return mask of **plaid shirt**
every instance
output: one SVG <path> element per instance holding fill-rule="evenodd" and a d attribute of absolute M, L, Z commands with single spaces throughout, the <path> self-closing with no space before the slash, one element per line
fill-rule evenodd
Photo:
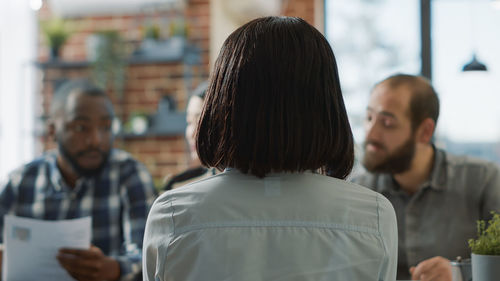
<path fill-rule="evenodd" d="M 111 153 L 109 161 L 100 174 L 96 176 L 78 179 L 75 187 L 71 188 L 66 185 L 56 165 L 56 155 L 54 151 L 49 152 L 11 173 L 8 178 L 7 183 L 0 186 L 0 229 L 3 233 L 4 214 L 8 214 L 44 220 L 58 220 L 92 216 L 92 244 L 100 248 L 105 255 L 112 257 L 119 262 L 121 271 L 121 280 L 131 280 L 136 277 L 141 270 L 142 246 L 145 224 L 149 210 L 156 196 L 151 177 L 149 173 L 144 166 L 135 160 L 127 153 L 114 148 Z"/>

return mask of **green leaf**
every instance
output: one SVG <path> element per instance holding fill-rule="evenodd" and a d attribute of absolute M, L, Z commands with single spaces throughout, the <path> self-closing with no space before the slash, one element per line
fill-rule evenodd
<path fill-rule="evenodd" d="M 477 231 L 478 235 L 477 239 L 469 239 L 468 242 L 469 246 L 473 254 L 488 255 L 500 255 L 500 215 L 494 211 L 491 211 L 492 217 L 488 222 L 488 226 L 484 220 L 477 221 Z"/>
<path fill-rule="evenodd" d="M 54 18 L 40 23 L 40 25 L 49 45 L 54 48 L 59 48 L 65 43 L 69 36 L 70 32 L 65 21 L 59 18 Z"/>

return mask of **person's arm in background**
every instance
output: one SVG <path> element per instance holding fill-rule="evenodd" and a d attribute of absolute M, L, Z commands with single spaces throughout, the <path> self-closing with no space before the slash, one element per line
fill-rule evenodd
<path fill-rule="evenodd" d="M 138 162 L 135 166 L 135 170 L 124 183 L 122 187 L 122 199 L 124 203 L 122 215 L 122 227 L 124 231 L 123 236 L 126 253 L 122 256 L 115 257 L 120 264 L 121 276 L 121 280 L 128 280 L 140 274 L 142 269 L 142 247 L 147 217 L 149 212 L 157 195 L 151 176 L 145 167 Z"/>
<path fill-rule="evenodd" d="M 14 188 L 12 179 L 10 177 L 0 184 L 0 244 L 2 244 L 0 248 L 0 281 L 2 274 L 3 250 L 3 234 L 4 220 L 4 216 L 10 212 L 14 205 L 14 202 L 16 202 L 16 198 L 17 192 L 15 192 L 15 188 L 20 182 L 20 176 L 18 182 L 14 182 L 17 184 Z"/>
<path fill-rule="evenodd" d="M 19 182 L 14 182 L 10 177 L 8 180 L 0 184 L 0 243 L 3 243 L 3 237 L 4 215 L 8 214 L 13 207 L 15 202 L 16 202 L 16 198 L 17 192 L 15 191 Z"/>
<path fill-rule="evenodd" d="M 107 280 L 112 281 L 119 280 L 121 272 L 120 271 L 120 264 L 114 258 L 106 256 L 98 247 L 92 245 L 88 250 L 68 248 L 60 248 L 57 258 L 62 267 L 75 279 L 81 281 L 94 281 Z"/>
<path fill-rule="evenodd" d="M 395 212 L 393 207 L 389 200 L 377 193 L 377 197 L 379 220 L 379 231 L 381 235 L 383 246 L 385 251 L 385 255 L 382 268 L 380 272 L 379 280 L 382 281 L 395 280 L 397 271 L 398 243 L 397 221 Z"/>
<path fill-rule="evenodd" d="M 412 276 L 412 280 L 431 281 L 452 281 L 452 270 L 450 260 L 439 256 L 437 256 L 421 261 L 418 265 L 410 267 L 410 272 Z"/>

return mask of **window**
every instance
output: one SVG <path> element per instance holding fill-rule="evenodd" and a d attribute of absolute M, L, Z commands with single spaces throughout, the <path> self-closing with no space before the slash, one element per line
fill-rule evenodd
<path fill-rule="evenodd" d="M 0 9 L 0 156 L 0 178 L 2 178 L 9 172 L 26 162 L 32 160 L 34 153 L 34 116 L 33 103 L 34 77 L 34 64 L 36 42 L 35 29 L 35 13 L 29 6 L 30 2 L 26 0 L 3 0 Z"/>
<path fill-rule="evenodd" d="M 364 140 L 363 121 L 370 91 L 375 83 L 396 72 L 413 73 L 419 73 L 421 61 L 420 56 L 420 41 L 419 0 L 408 1 L 392 0 L 325 0 L 326 36 L 330 41 L 337 60 L 344 97 L 355 139 L 358 144 Z"/>
<path fill-rule="evenodd" d="M 468 154 L 500 163 L 500 84 L 494 80 L 500 76 L 500 37 L 497 30 L 500 25 L 500 10 L 492 8 L 491 1 L 483 0 L 474 1 L 466 0 L 447 1 L 443 0 L 431 0 L 432 80 L 434 86 L 440 97 L 441 105 L 441 113 L 436 133 L 436 144 L 455 154 Z M 326 36 L 330 41 L 336 56 L 346 104 L 355 139 L 358 144 L 364 140 L 363 120 L 370 90 L 374 84 L 392 74 L 400 72 L 418 75 L 421 71 L 420 0 L 325 0 Z M 478 59 L 488 66 L 488 72 L 462 72 L 462 66 L 471 61 L 474 51 Z"/>
<path fill-rule="evenodd" d="M 500 38 L 497 27 L 500 27 L 500 10 L 495 10 L 489 1 L 446 1 L 434 0 L 431 7 L 432 11 L 432 59 L 433 83 L 440 96 L 441 104 L 441 115 L 438 123 L 437 138 L 447 149 L 456 153 L 473 155 L 500 163 L 500 84 L 498 80 L 500 73 Z M 488 71 L 461 72 L 463 66 L 472 60 L 473 53 L 477 54 L 477 58 L 488 67 Z"/>

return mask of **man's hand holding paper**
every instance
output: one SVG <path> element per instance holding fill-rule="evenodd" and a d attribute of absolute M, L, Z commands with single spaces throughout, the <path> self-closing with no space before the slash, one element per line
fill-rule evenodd
<path fill-rule="evenodd" d="M 60 249 L 57 258 L 62 267 L 65 268 L 68 273 L 77 280 L 82 281 L 107 280 L 117 280 L 120 275 L 120 268 L 117 261 L 104 255 L 102 251 L 97 247 L 92 245 L 89 250 L 65 248 Z"/>

